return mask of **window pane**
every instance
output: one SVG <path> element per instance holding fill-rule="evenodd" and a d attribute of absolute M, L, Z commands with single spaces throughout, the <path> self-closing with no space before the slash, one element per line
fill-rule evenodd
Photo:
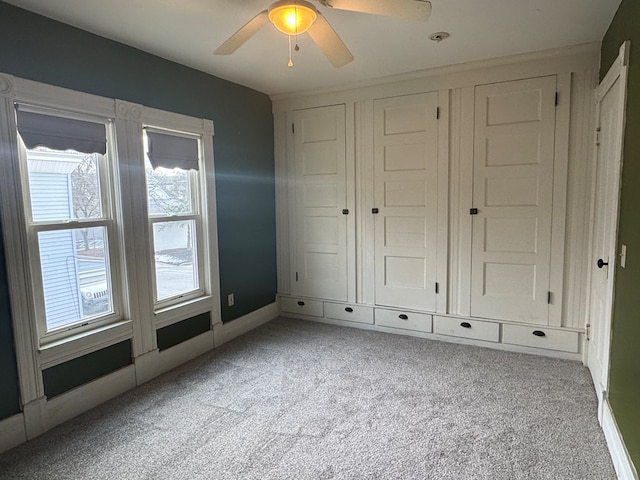
<path fill-rule="evenodd" d="M 145 162 L 147 182 L 147 188 L 149 215 L 163 215 L 189 214 L 193 213 L 191 186 L 191 175 L 190 171 L 179 169 L 180 168 L 170 169 L 160 167 L 153 169 L 147 157 Z"/>
<path fill-rule="evenodd" d="M 81 153 L 70 151 L 63 152 L 44 148 L 38 148 L 27 151 L 27 160 L 33 221 L 70 220 L 88 218 L 102 218 L 103 214 L 99 183 L 98 155 Z"/>
<path fill-rule="evenodd" d="M 197 290 L 199 286 L 196 252 L 196 225 L 194 220 L 176 221 L 154 223 L 153 228 L 157 298 L 159 300 L 179 296 Z"/>
<path fill-rule="evenodd" d="M 62 327 L 97 316 L 113 312 L 112 292 L 109 268 L 106 228 L 102 227 L 39 232 L 38 237 L 44 291 L 47 331 Z"/>

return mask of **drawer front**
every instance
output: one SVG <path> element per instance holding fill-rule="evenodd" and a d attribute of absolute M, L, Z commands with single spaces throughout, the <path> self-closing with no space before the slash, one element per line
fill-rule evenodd
<path fill-rule="evenodd" d="M 321 317 L 324 317 L 323 303 L 322 301 L 300 298 L 280 297 L 280 308 L 282 312 L 286 312 L 305 315 Z"/>
<path fill-rule="evenodd" d="M 362 323 L 373 324 L 374 320 L 373 308 L 361 306 L 330 303 L 325 303 L 324 310 L 325 308 L 325 316 L 328 318 Z"/>
<path fill-rule="evenodd" d="M 447 317 L 434 316 L 433 325 L 434 333 L 444 335 L 460 337 L 485 341 L 494 342 L 499 342 L 499 337 L 500 327 L 498 323 L 471 320 Z"/>
<path fill-rule="evenodd" d="M 431 315 L 383 309 L 375 309 L 375 324 L 380 326 L 397 328 L 424 332 L 429 333 L 432 331 L 432 319 Z"/>
<path fill-rule="evenodd" d="M 503 324 L 503 343 L 547 349 L 575 353 L 579 352 L 579 334 L 576 332 L 553 330 L 542 327 L 509 325 Z"/>

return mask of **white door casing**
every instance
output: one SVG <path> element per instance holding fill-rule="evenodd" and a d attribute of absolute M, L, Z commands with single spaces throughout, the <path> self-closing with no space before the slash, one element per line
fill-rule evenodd
<path fill-rule="evenodd" d="M 547 324 L 549 317 L 548 301 L 550 277 L 551 240 L 557 76 L 536 78 L 479 86 L 475 90 L 474 170 L 473 208 L 477 209 L 473 216 L 471 286 L 471 316 L 517 321 L 536 324 Z"/>
<path fill-rule="evenodd" d="M 342 213 L 347 204 L 346 181 L 346 150 L 345 105 L 293 111 L 294 133 L 295 193 L 295 241 L 292 277 L 292 294 L 343 301 L 347 301 L 347 215 Z"/>
<path fill-rule="evenodd" d="M 438 218 L 438 123 L 437 118 L 438 92 L 378 99 L 374 103 L 374 205 L 378 212 L 374 214 L 375 272 L 375 304 L 430 311 L 436 311 L 436 293 Z"/>
<path fill-rule="evenodd" d="M 620 54 L 598 88 L 597 95 L 598 126 L 596 136 L 596 177 L 593 234 L 593 246 L 591 258 L 591 282 L 590 286 L 588 364 L 601 405 L 604 393 L 608 390 L 609 366 L 614 280 L 616 265 L 616 244 L 620 190 L 620 181 L 622 162 L 626 96 L 628 42 L 620 48 Z M 598 264 L 599 260 L 609 265 Z"/>

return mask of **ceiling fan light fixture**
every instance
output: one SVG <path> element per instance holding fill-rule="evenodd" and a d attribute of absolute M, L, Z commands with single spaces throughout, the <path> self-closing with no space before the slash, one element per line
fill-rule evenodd
<path fill-rule="evenodd" d="M 311 4 L 302 0 L 294 1 L 288 0 L 285 0 L 274 3 L 269 9 L 268 14 L 269 19 L 278 30 L 288 35 L 302 34 L 308 30 L 317 18 L 316 8 Z"/>

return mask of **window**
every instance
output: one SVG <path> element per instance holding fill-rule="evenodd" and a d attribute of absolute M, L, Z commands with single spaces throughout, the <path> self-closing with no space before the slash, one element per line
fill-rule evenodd
<path fill-rule="evenodd" d="M 145 158 L 147 201 L 150 235 L 152 246 L 154 278 L 154 300 L 156 305 L 160 307 L 173 304 L 203 295 L 203 259 L 202 255 L 203 237 L 201 205 L 200 142 L 198 136 L 166 131 L 147 127 L 145 131 L 146 158 Z"/>
<path fill-rule="evenodd" d="M 157 329 L 207 312 L 216 324 L 220 318 L 219 289 L 213 149 L 213 122 L 127 102 L 95 96 L 0 74 L 0 84 L 8 85 L 9 91 L 0 92 L 0 143 L 3 152 L 0 167 L 0 206 L 17 351 L 27 379 L 26 398 L 40 398 L 42 378 L 36 371 L 131 338 L 135 356 L 157 349 Z"/>
<path fill-rule="evenodd" d="M 117 269 L 116 238 L 113 208 L 114 189 L 107 142 L 110 125 L 108 120 L 68 118 L 64 112 L 48 112 L 29 111 L 28 107 L 20 106 L 17 112 L 20 164 L 23 182 L 24 204 L 32 281 L 40 287 L 35 289 L 34 296 L 38 330 L 42 343 L 68 335 L 70 330 L 85 330 L 112 320 L 117 316 L 119 303 L 114 292 L 114 279 Z"/>

